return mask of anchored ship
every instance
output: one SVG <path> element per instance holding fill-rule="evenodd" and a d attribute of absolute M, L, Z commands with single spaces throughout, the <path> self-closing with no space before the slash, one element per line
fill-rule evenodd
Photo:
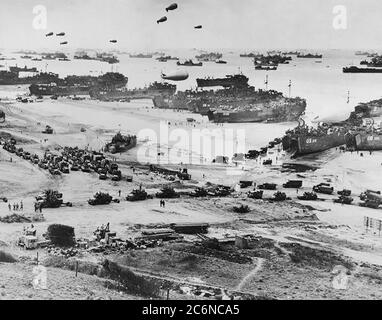
<path fill-rule="evenodd" d="M 298 53 L 297 58 L 313 58 L 320 59 L 324 56 L 321 54 L 312 54 L 308 53 L 310 54 L 299 54 Z"/>
<path fill-rule="evenodd" d="M 271 71 L 275 71 L 277 70 L 277 66 L 267 65 L 256 65 L 255 68 L 255 70 Z"/>
<path fill-rule="evenodd" d="M 178 61 L 177 64 L 179 66 L 203 66 L 203 63 L 202 62 L 196 63 L 195 63 L 191 60 L 187 60 L 183 63 L 182 63 Z"/>
<path fill-rule="evenodd" d="M 355 66 L 352 66 L 348 67 L 344 67 L 343 69 L 343 73 L 382 73 L 382 68 L 360 68 Z"/>
<path fill-rule="evenodd" d="M 128 55 L 131 57 L 129 58 L 152 58 L 153 56 L 154 55 L 148 54 L 137 54 L 135 55 L 133 54 Z"/>
<path fill-rule="evenodd" d="M 167 62 L 169 60 L 179 60 L 179 58 L 170 56 L 162 56 L 155 59 L 160 62 Z"/>
<path fill-rule="evenodd" d="M 276 67 L 280 64 L 289 64 L 289 63 L 292 59 L 292 57 L 284 55 L 279 54 L 267 55 L 263 55 L 261 54 L 254 57 L 254 65 L 257 66 L 276 66 Z"/>
<path fill-rule="evenodd" d="M 224 56 L 220 53 L 203 53 L 201 54 L 196 56 L 196 58 L 198 61 L 202 61 L 206 62 L 211 61 L 215 61 L 220 59 Z"/>

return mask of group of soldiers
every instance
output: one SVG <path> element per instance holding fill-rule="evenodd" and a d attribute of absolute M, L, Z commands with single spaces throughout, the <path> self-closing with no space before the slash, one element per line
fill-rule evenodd
<path fill-rule="evenodd" d="M 8 205 L 9 211 L 23 211 L 23 202 L 21 199 L 20 204 L 18 203 L 13 203 L 11 206 L 10 202 Z"/>
<path fill-rule="evenodd" d="M 42 213 L 42 203 L 40 202 L 35 202 L 34 206 L 35 212 L 39 212 Z"/>

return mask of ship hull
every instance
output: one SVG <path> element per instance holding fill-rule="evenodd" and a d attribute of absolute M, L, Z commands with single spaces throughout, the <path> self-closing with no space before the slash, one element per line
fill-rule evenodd
<path fill-rule="evenodd" d="M 378 151 L 382 150 L 382 135 L 378 134 L 368 133 L 358 133 L 356 134 L 351 134 L 347 135 L 346 142 L 347 147 L 354 148 L 355 150 L 362 151 Z"/>
<path fill-rule="evenodd" d="M 197 85 L 199 88 L 208 87 L 215 87 L 219 86 L 227 88 L 229 87 L 236 86 L 239 84 L 235 81 L 232 81 L 228 79 L 197 79 Z M 241 85 L 245 85 L 248 83 L 244 83 Z"/>
<path fill-rule="evenodd" d="M 264 105 L 255 110 L 228 112 L 208 112 L 208 117 L 210 121 L 217 123 L 245 123 L 268 122 L 283 122 L 294 121 L 298 120 L 305 111 L 306 105 L 303 101 L 302 103 L 290 104 L 286 103 L 277 107 L 273 108 Z"/>
<path fill-rule="evenodd" d="M 244 76 L 240 75 L 237 75 L 233 77 L 220 78 L 210 79 L 202 79 L 200 78 L 196 79 L 197 83 L 198 88 L 209 87 L 215 87 L 220 86 L 225 88 L 234 87 L 246 87 L 248 84 L 248 78 Z"/>
<path fill-rule="evenodd" d="M 366 68 L 343 68 L 343 73 L 382 73 L 382 69 Z"/>
<path fill-rule="evenodd" d="M 29 89 L 31 94 L 33 95 L 40 96 L 48 96 L 55 95 L 59 96 L 80 95 L 89 95 L 90 87 L 86 86 L 70 87 L 53 86 L 31 85 Z"/>
<path fill-rule="evenodd" d="M 291 154 L 295 157 L 321 152 L 346 144 L 345 139 L 345 134 L 342 132 L 338 132 L 334 133 L 321 136 L 311 136 L 313 137 L 303 135 L 294 137 L 289 137 L 287 136 L 283 138 L 283 149 Z"/>

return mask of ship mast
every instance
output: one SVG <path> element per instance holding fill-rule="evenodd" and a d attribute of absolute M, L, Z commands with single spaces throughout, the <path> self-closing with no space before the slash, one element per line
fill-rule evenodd
<path fill-rule="evenodd" d="M 266 78 L 264 84 L 265 82 L 265 86 L 267 92 L 268 90 L 268 83 L 269 83 L 268 79 L 268 75 L 266 75 Z"/>
<path fill-rule="evenodd" d="M 348 91 L 347 100 L 347 104 L 351 103 L 350 102 L 350 91 Z"/>
<path fill-rule="evenodd" d="M 292 83 L 290 79 L 289 81 L 288 87 L 289 89 L 289 99 L 291 96 L 291 91 Z"/>

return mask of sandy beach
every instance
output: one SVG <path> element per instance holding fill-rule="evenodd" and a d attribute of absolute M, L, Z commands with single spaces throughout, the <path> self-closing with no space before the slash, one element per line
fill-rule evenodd
<path fill-rule="evenodd" d="M 381 169 L 382 155 L 378 153 L 361 157 L 356 153 L 344 153 L 337 150 L 327 151 L 319 157 L 294 160 L 288 159 L 281 151 L 273 150 L 263 159 L 273 158 L 273 166 L 264 166 L 258 161 L 248 161 L 239 166 L 215 164 L 208 160 L 203 163 L 169 163 L 167 167 L 176 169 L 180 166 L 186 167 L 192 177 L 192 181 L 182 181 L 174 184 L 176 191 L 191 191 L 208 183 L 224 184 L 236 189 L 230 197 L 198 199 L 184 197 L 167 201 L 165 208 L 161 208 L 157 199 L 140 202 L 126 202 L 125 196 L 142 185 L 150 195 L 158 192 L 161 186 L 171 183 L 162 176 L 148 171 L 146 164 L 137 162 L 137 150 L 142 147 L 157 150 L 158 145 L 141 138 L 136 148 L 124 153 L 114 155 L 123 175 L 133 175 L 133 182 L 100 181 L 95 173 L 72 172 L 68 175 L 54 176 L 36 166 L 1 149 L 0 154 L 0 187 L 2 197 L 7 197 L 10 204 L 23 200 L 25 213 L 33 213 L 34 197 L 46 189 L 55 189 L 63 193 L 65 201 L 71 201 L 74 206 L 43 210 L 45 221 L 34 224 L 38 234 L 43 234 L 50 224 L 57 223 L 74 226 L 77 239 L 91 237 L 97 227 L 108 222 L 120 238 L 134 238 L 143 226 L 188 222 L 205 222 L 211 225 L 209 236 L 220 238 L 251 234 L 259 239 L 259 245 L 251 253 L 255 259 L 265 259 L 252 276 L 247 276 L 255 266 L 198 255 L 198 268 L 186 271 L 179 263 L 171 267 L 164 264 L 159 270 L 155 265 L 172 253 L 178 255 L 179 249 L 173 245 L 137 252 L 134 259 L 116 255 L 115 259 L 143 273 L 153 273 L 161 278 L 178 277 L 185 272 L 187 276 L 209 285 L 217 285 L 232 290 L 238 287 L 246 292 L 276 298 L 381 298 L 377 278 L 382 270 L 382 249 L 379 236 L 370 231 L 365 233 L 364 216 L 379 218 L 379 210 L 360 208 L 356 199 L 352 206 L 333 204 L 334 196 L 322 196 L 323 202 L 300 202 L 296 196 L 312 189 L 312 185 L 329 180 L 336 190 L 347 188 L 357 195 L 366 189 L 380 189 L 378 175 Z M 42 156 L 47 149 L 54 152 L 66 146 L 101 150 L 106 142 L 119 130 L 124 133 L 136 134 L 142 127 L 159 131 L 158 121 L 176 123 L 190 131 L 195 128 L 216 128 L 200 116 L 187 113 L 153 109 L 151 101 L 133 101 L 129 103 L 106 103 L 88 100 L 80 101 L 60 98 L 56 101 L 49 100 L 25 104 L 14 102 L 3 106 L 7 111 L 7 120 L 0 130 L 4 134 L 10 134 L 18 140 L 17 145 L 30 152 Z M 251 180 L 257 183 L 274 182 L 280 186 L 288 180 L 302 177 L 305 185 L 296 193 L 295 189 L 283 189 L 292 200 L 285 203 L 275 203 L 264 200 L 251 200 L 246 197 L 247 189 L 241 189 L 236 186 L 240 180 Z M 0 239 L 7 251 L 18 257 L 34 258 L 36 251 L 23 251 L 15 245 L 26 223 L 0 224 Z M 334 267 L 345 263 L 340 261 L 350 261 L 351 284 L 347 290 L 337 290 L 332 285 Z M 86 201 L 99 191 L 107 192 L 121 201 L 107 206 L 90 207 Z M 312 169 L 305 172 L 295 172 L 283 169 L 283 163 L 308 164 Z M 301 245 L 305 253 L 303 260 L 297 262 L 288 258 L 297 247 Z M 231 208 L 241 204 L 249 205 L 251 211 L 246 214 L 235 213 Z M 247 145 L 260 147 L 267 144 L 271 137 L 265 136 Z M 274 139 L 294 124 L 279 124 L 279 131 L 273 129 Z M 1 203 L 0 215 L 4 217 L 10 213 L 7 203 Z M 54 128 L 54 135 L 45 135 L 41 133 L 46 124 Z M 99 261 L 103 257 L 85 254 L 83 260 Z M 158 148 L 163 152 L 177 149 L 170 144 Z M 189 117 L 196 118 L 195 126 L 186 125 Z M 319 258 L 313 256 L 323 250 L 331 253 Z M 311 286 L 319 280 L 321 284 L 317 290 L 311 290 Z M 265 190 L 264 198 L 271 198 L 274 192 Z M 41 258 L 47 257 L 46 250 L 38 249 Z M 225 274 L 234 265 L 235 271 Z M 259 130 L 268 125 L 258 124 Z M 148 261 L 147 252 L 153 254 Z M 201 156 L 195 153 L 195 159 Z"/>

